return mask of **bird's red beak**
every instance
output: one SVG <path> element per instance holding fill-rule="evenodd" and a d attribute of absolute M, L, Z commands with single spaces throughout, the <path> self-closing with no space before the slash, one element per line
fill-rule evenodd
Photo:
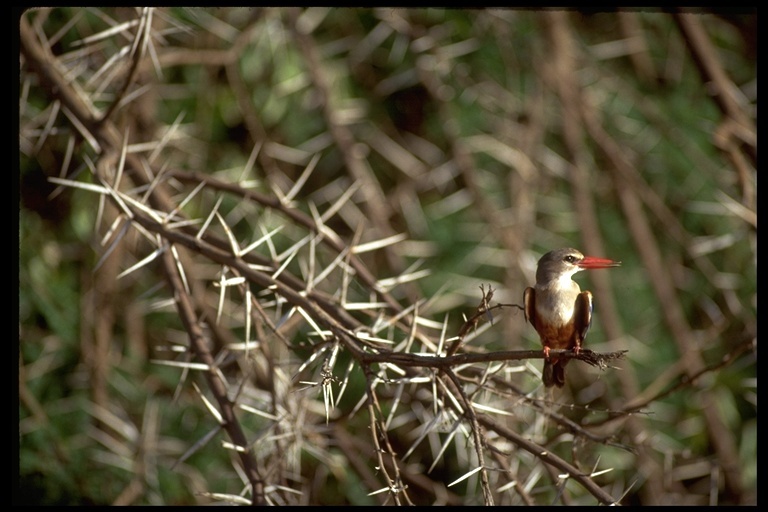
<path fill-rule="evenodd" d="M 585 269 L 595 269 L 615 267 L 620 266 L 621 262 L 609 259 L 586 256 L 579 262 L 577 264 L 580 268 Z"/>

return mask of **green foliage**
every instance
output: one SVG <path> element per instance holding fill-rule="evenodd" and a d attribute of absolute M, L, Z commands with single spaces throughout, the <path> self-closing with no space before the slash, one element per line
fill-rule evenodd
<path fill-rule="evenodd" d="M 336 320 L 365 326 L 386 350 L 433 354 L 435 349 L 397 322 L 417 315 L 388 307 L 343 308 L 392 297 L 403 309 L 418 305 L 420 335 L 435 343 L 447 316 L 449 338 L 478 306 L 480 284 L 494 284 L 494 323 L 460 353 L 531 348 L 535 335 L 517 308 L 540 254 L 555 246 L 600 247 L 623 264 L 604 281 L 580 274 L 577 282 L 595 293 L 595 320 L 587 346 L 595 350 L 629 350 L 625 358 L 603 371 L 572 361 L 566 390 L 553 396 L 536 389 L 539 360 L 472 363 L 456 370 L 477 416 L 488 417 L 584 471 L 613 469 L 591 480 L 628 504 L 748 504 L 756 502 L 756 359 L 756 251 L 754 129 L 756 106 L 755 13 L 702 13 L 698 18 L 747 121 L 734 121 L 719 106 L 697 67 L 678 18 L 666 12 L 630 11 L 639 32 L 628 33 L 617 12 L 566 12 L 563 21 L 547 11 L 503 9 L 277 8 L 44 9 L 24 14 L 52 66 L 101 115 L 123 94 L 128 95 L 104 125 L 126 139 L 144 166 L 125 166 L 118 189 L 139 203 L 163 186 L 176 206 L 196 188 L 181 172 L 193 171 L 280 202 L 273 206 L 206 184 L 165 226 L 190 218 L 193 237 L 206 221 L 228 251 L 231 235 L 242 249 L 274 229 L 280 230 L 242 259 L 275 281 L 217 288 L 236 268 L 204 257 L 195 247 L 176 243 L 176 261 L 198 288 L 174 290 L 160 258 L 123 277 L 117 275 L 162 246 L 163 237 L 134 219 L 128 224 L 112 195 L 54 185 L 55 176 L 102 187 L 95 168 L 115 147 L 92 148 L 82 132 L 104 137 L 97 123 L 77 116 L 58 88 L 47 85 L 24 44 L 21 57 L 19 273 L 20 496 L 29 505 L 226 503 L 251 496 L 239 452 L 212 410 L 222 411 L 203 370 L 182 368 L 200 361 L 177 303 L 188 292 L 236 414 L 276 504 L 377 505 L 406 496 L 375 492 L 396 482 L 390 456 L 398 462 L 414 504 L 488 504 L 480 471 L 452 487 L 447 486 L 474 469 L 483 450 L 496 504 L 594 504 L 597 496 L 575 478 L 559 481 L 560 470 L 486 425 L 478 449 L 470 416 L 458 416 L 436 368 L 378 363 L 365 364 L 308 310 L 280 295 L 280 287 L 305 285 L 299 296 L 335 306 Z M 353 248 L 399 233 L 410 240 L 363 253 Z M 151 39 L 143 53 L 131 50 L 147 20 Z M 739 486 L 721 465 L 728 455 L 739 461 Z M 424 269 L 430 274 L 389 287 L 387 279 Z M 246 328 L 246 286 L 260 307 Z M 355 257 L 379 282 L 374 286 L 350 267 Z M 319 159 L 303 186 L 291 191 L 316 154 Z M 631 59 L 640 56 L 652 63 L 652 77 Z M 569 137 L 569 114 L 577 113 L 577 138 Z M 246 339 L 257 342 L 247 353 L 231 347 Z M 558 49 L 558 37 L 568 40 L 569 62 Z M 139 145 L 164 141 L 158 154 Z M 713 443 L 714 432 L 728 436 L 727 442 Z M 337 402 L 328 406 L 326 382 Z M 618 148 L 624 171 L 609 148 Z M 125 225 L 127 236 L 111 247 Z"/>

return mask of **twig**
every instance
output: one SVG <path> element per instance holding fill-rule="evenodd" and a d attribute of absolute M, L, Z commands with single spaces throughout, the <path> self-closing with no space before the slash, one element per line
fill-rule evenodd
<path fill-rule="evenodd" d="M 614 505 L 618 504 L 616 500 L 593 481 L 589 474 L 585 474 L 577 468 L 545 448 L 525 438 L 512 430 L 505 427 L 490 418 L 486 415 L 482 414 L 478 416 L 478 422 L 488 430 L 493 431 L 512 442 L 520 448 L 530 453 L 545 463 L 550 464 L 555 467 L 564 472 L 566 477 L 575 479 L 581 485 L 602 504 L 607 505 Z"/>
<path fill-rule="evenodd" d="M 455 374 L 450 368 L 445 368 L 441 372 L 448 377 L 455 387 L 455 390 L 462 399 L 464 410 L 464 415 L 470 422 L 474 441 L 475 451 L 480 469 L 481 485 L 483 492 L 484 505 L 493 507 L 494 503 L 493 494 L 491 490 L 484 458 L 483 449 L 486 443 L 471 401 L 467 396 L 465 391 Z"/>
<path fill-rule="evenodd" d="M 252 503 L 260 505 L 266 504 L 264 480 L 260 473 L 259 466 L 252 452 L 249 448 L 249 443 L 234 412 L 233 404 L 229 398 L 226 383 L 221 380 L 216 370 L 216 362 L 208 350 L 205 338 L 196 315 L 191 301 L 184 288 L 173 257 L 171 251 L 165 251 L 163 255 L 163 262 L 167 277 L 173 290 L 177 308 L 182 321 L 189 336 L 192 351 L 201 362 L 209 367 L 209 371 L 205 372 L 207 382 L 218 403 L 221 415 L 224 421 L 223 427 L 227 432 L 235 445 L 243 448 L 237 452 L 252 488 Z"/>

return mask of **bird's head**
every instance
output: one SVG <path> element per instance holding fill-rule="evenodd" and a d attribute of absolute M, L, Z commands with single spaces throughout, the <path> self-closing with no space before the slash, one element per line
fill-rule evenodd
<path fill-rule="evenodd" d="M 578 250 L 571 248 L 563 248 L 548 252 L 542 256 L 538 263 L 536 275 L 537 283 L 544 283 L 561 280 L 569 280 L 573 274 L 585 269 L 595 269 L 615 267 L 620 265 L 620 262 L 609 259 L 585 256 Z"/>

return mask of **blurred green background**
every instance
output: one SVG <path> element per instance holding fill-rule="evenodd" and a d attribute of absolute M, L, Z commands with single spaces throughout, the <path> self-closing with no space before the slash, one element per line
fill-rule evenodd
<path fill-rule="evenodd" d="M 379 279 L 399 274 L 414 265 L 430 274 L 395 294 L 402 303 L 429 297 L 429 315 L 439 323 L 449 313 L 453 328 L 478 304 L 480 283 L 493 284 L 498 302 L 520 303 L 542 253 L 566 245 L 624 262 L 621 268 L 577 279 L 597 297 L 589 349 L 629 351 L 617 370 L 573 370 L 569 401 L 594 408 L 571 413 L 581 425 L 604 425 L 635 453 L 589 445 L 613 471 L 600 480 L 627 504 L 756 504 L 756 55 L 757 11 L 697 11 L 692 30 L 679 13 L 647 10 L 598 12 L 501 9 L 161 8 L 152 11 L 152 42 L 127 94 L 137 94 L 115 114 L 135 145 L 170 136 L 156 163 L 238 181 L 255 147 L 260 148 L 251 176 L 261 191 L 287 191 L 316 153 L 321 158 L 294 202 L 308 213 L 307 203 L 328 204 L 356 181 L 355 201 L 371 225 L 370 239 L 407 233 L 386 257 L 370 257 L 369 268 Z M 114 276 L 146 255 L 136 240 L 94 270 L 105 249 L 100 243 L 110 223 L 97 223 L 100 197 L 84 190 L 58 189 L 49 176 L 88 176 L 87 159 L 95 157 L 81 138 L 72 138 L 67 116 L 22 52 L 20 63 L 19 294 L 19 502 L 41 504 L 187 504 L 217 501 L 202 492 L 238 493 L 241 485 L 230 454 L 213 443 L 179 464 L 179 456 L 214 427 L 196 395 L 177 389 L 179 370 L 150 363 L 157 346 L 184 333 L 153 300 L 163 275 L 154 265 L 118 281 Z M 142 11 L 131 8 L 53 8 L 28 11 L 22 15 L 96 110 L 109 107 L 125 78 L 109 60 L 128 60 Z M 302 473 L 324 475 L 323 486 L 307 485 L 303 504 L 378 504 L 338 452 L 326 447 L 330 456 L 302 453 Z M 488 350 L 534 349 L 539 345 L 534 331 L 511 309 L 475 343 Z M 352 148 L 367 166 L 364 180 L 350 168 L 333 126 L 353 135 Z M 632 403 L 643 404 L 634 418 L 611 424 L 606 413 Z M 246 211 L 232 229 L 246 240 L 254 229 Z M 354 236 L 354 222 L 334 220 L 333 228 L 348 240 Z M 568 486 L 576 503 L 592 503 L 577 486 Z M 289 228 L 275 240 L 288 248 L 295 235 Z M 466 471 L 445 467 L 445 485 Z M 188 208 L 201 217 L 211 204 L 193 202 Z M 238 207 L 230 197 L 221 210 Z"/>

